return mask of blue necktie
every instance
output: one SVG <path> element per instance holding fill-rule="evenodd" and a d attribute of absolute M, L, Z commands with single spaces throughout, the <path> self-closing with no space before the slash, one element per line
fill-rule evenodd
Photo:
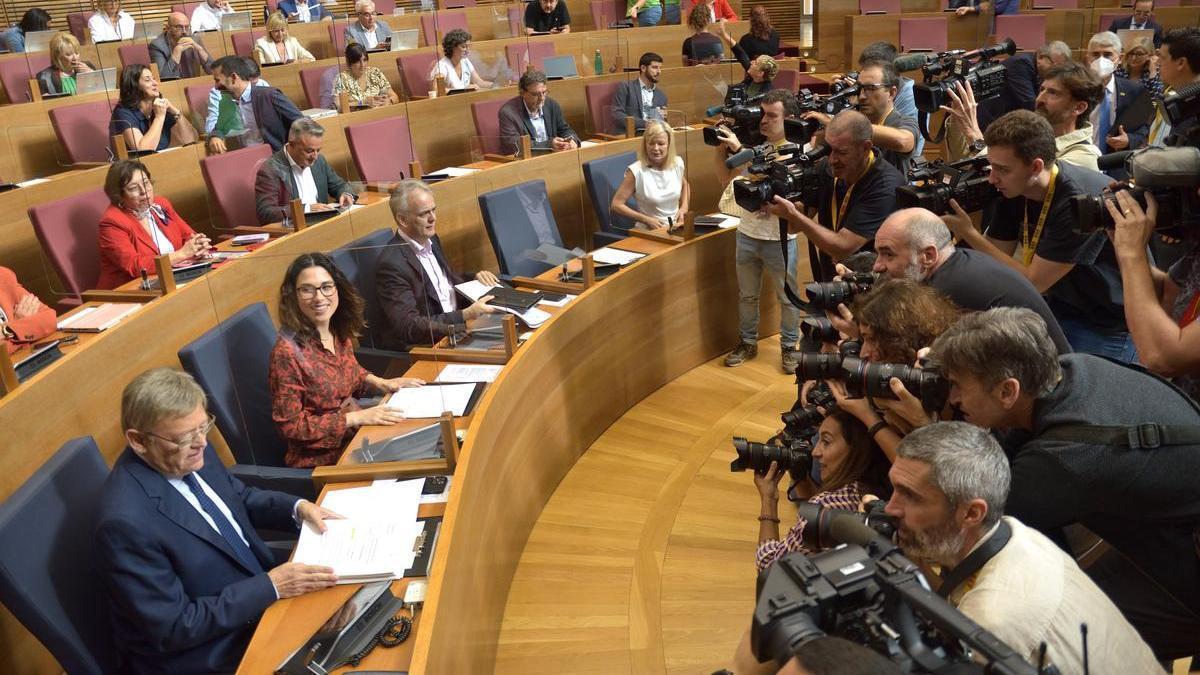
<path fill-rule="evenodd" d="M 1111 126 L 1111 112 L 1110 105 L 1109 90 L 1105 88 L 1098 119 L 1097 140 L 1096 144 L 1102 153 L 1107 151 L 1107 144 L 1106 139 Z"/>
<path fill-rule="evenodd" d="M 187 475 L 183 478 L 184 482 L 197 499 L 202 508 L 213 521 L 222 537 L 226 540 L 239 560 L 255 573 L 262 572 L 262 567 L 247 544 L 239 535 L 228 518 L 221 511 L 202 488 L 195 473 Z"/>

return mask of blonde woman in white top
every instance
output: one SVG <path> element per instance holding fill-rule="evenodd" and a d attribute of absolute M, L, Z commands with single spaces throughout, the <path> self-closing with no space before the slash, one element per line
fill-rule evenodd
<path fill-rule="evenodd" d="M 493 82 L 482 79 L 469 59 L 471 34 L 461 29 L 453 29 L 443 36 L 443 47 L 444 57 L 435 63 L 430 73 L 430 86 L 433 87 L 435 78 L 440 74 L 445 80 L 447 89 L 480 89 L 494 87 Z"/>
<path fill-rule="evenodd" d="M 628 167 L 610 205 L 611 212 L 633 219 L 638 229 L 649 229 L 679 225 L 688 208 L 690 189 L 685 176 L 684 162 L 676 153 L 673 134 L 668 126 L 660 121 L 652 120 L 647 122 L 638 159 Z M 630 208 L 625 202 L 632 196 L 636 199 L 637 209 Z"/>
<path fill-rule="evenodd" d="M 287 20 L 281 12 L 276 12 L 271 15 L 266 24 L 267 35 L 258 39 L 255 43 L 254 50 L 254 58 L 261 65 L 297 62 L 308 62 L 315 61 L 315 57 L 299 43 L 297 39 L 288 35 Z"/>
<path fill-rule="evenodd" d="M 130 39 L 134 36 L 135 22 L 131 15 L 121 10 L 121 0 L 101 0 L 95 4 L 96 12 L 88 19 L 88 29 L 93 43 Z"/>

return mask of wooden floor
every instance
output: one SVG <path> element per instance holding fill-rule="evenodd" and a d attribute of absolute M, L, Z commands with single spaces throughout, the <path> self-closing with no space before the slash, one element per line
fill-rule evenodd
<path fill-rule="evenodd" d="M 755 588 L 754 554 L 758 527 L 759 502 L 750 473 L 730 473 L 733 435 L 764 441 L 780 427 L 779 414 L 790 407 L 796 393 L 793 377 L 782 374 L 777 337 L 761 341 L 758 358 L 737 369 L 724 368 L 719 358 L 684 375 L 641 402 L 611 427 L 580 459 L 551 498 L 531 534 L 509 594 L 497 659 L 498 673 L 708 673 L 727 665 L 753 611 Z"/>

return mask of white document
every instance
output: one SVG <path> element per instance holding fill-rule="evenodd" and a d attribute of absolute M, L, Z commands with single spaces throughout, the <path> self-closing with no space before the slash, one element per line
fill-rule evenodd
<path fill-rule="evenodd" d="M 17 187 L 25 188 L 44 183 L 49 182 L 50 179 L 46 178 L 36 178 L 16 183 Z"/>
<path fill-rule="evenodd" d="M 459 284 L 454 287 L 473 302 L 484 296 L 493 286 L 487 285 L 475 280 L 471 280 Z"/>
<path fill-rule="evenodd" d="M 410 388 L 403 388 L 394 393 L 388 400 L 388 406 L 402 410 L 408 419 L 425 418 L 437 418 L 445 411 L 450 410 L 454 416 L 462 416 L 474 390 L 475 384 L 464 383 Z"/>
<path fill-rule="evenodd" d="M 448 364 L 439 374 L 435 381 L 440 382 L 460 383 L 471 382 L 493 382 L 503 369 L 503 365 L 452 364 Z"/>
<path fill-rule="evenodd" d="M 726 229 L 736 227 L 740 224 L 740 218 L 721 213 L 714 213 L 710 214 L 706 214 L 705 217 L 720 218 L 724 219 L 719 226 L 722 229 Z"/>
<path fill-rule="evenodd" d="M 591 252 L 593 261 L 598 264 L 608 264 L 627 265 L 645 256 L 645 254 L 637 253 L 608 247 L 604 247 Z"/>
<path fill-rule="evenodd" d="M 580 142 L 580 148 L 584 148 L 589 147 L 600 145 L 600 143 L 595 141 L 585 140 Z"/>
<path fill-rule="evenodd" d="M 470 175 L 479 171 L 481 169 L 464 167 L 445 167 L 432 173 L 449 175 L 451 177 L 458 177 Z"/>
<path fill-rule="evenodd" d="M 331 567 L 338 578 L 338 583 L 360 583 L 365 580 L 393 578 L 399 568 L 400 572 L 412 565 L 412 547 L 415 537 L 412 533 L 413 523 L 379 520 L 342 520 L 330 519 L 325 521 L 326 532 L 320 534 L 307 522 L 302 530 L 293 558 L 297 562 Z"/>
<path fill-rule="evenodd" d="M 232 238 L 231 244 L 235 246 L 244 246 L 268 241 L 271 238 L 269 233 L 264 232 L 262 233 L 258 233 L 239 235 Z"/>
<path fill-rule="evenodd" d="M 537 328 L 553 315 L 539 309 L 535 306 L 523 311 L 507 307 L 502 307 L 496 306 L 499 310 L 510 313 L 518 317 L 530 328 Z"/>

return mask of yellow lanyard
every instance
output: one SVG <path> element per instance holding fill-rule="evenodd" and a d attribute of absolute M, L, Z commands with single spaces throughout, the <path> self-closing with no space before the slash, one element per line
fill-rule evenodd
<path fill-rule="evenodd" d="M 872 150 L 866 167 L 853 184 L 849 186 L 842 200 L 840 208 L 838 208 L 836 198 L 836 188 L 831 195 L 831 206 L 832 230 L 836 232 L 839 228 L 839 223 L 843 221 L 853 189 L 858 183 L 872 167 L 875 161 L 875 155 Z"/>
<path fill-rule="evenodd" d="M 1033 236 L 1032 242 L 1029 240 L 1028 222 L 1022 222 L 1023 265 L 1029 266 L 1041 236 L 1052 200 L 1059 168 L 1055 162 L 1051 170 L 1050 180 Z"/>

